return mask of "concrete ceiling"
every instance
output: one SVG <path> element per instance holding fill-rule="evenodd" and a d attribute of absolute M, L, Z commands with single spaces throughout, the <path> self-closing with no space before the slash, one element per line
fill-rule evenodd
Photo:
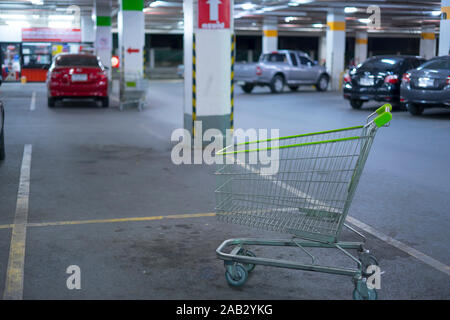
<path fill-rule="evenodd" d="M 235 28 L 238 34 L 260 34 L 264 17 L 275 17 L 278 21 L 278 27 L 280 34 L 299 34 L 324 33 L 326 26 L 326 15 L 329 10 L 336 9 L 352 8 L 354 12 L 346 13 L 346 27 L 348 32 L 368 29 L 368 25 L 363 21 L 371 15 L 365 11 L 370 6 L 380 6 L 381 24 L 378 30 L 368 30 L 375 35 L 380 34 L 418 34 L 422 25 L 434 25 L 438 31 L 439 21 L 440 1 L 398 0 L 337 1 L 315 0 L 235 0 Z M 94 0 L 2 0 L 0 4 L 0 12 L 5 13 L 17 13 L 34 15 L 67 14 L 67 8 L 71 5 L 79 5 L 81 15 L 91 15 Z M 153 32 L 166 33 L 181 33 L 183 16 L 182 0 L 167 0 L 163 1 L 151 0 L 145 0 L 146 29 Z M 118 7 L 118 0 L 112 0 L 113 14 L 113 29 L 116 25 L 116 19 Z"/>

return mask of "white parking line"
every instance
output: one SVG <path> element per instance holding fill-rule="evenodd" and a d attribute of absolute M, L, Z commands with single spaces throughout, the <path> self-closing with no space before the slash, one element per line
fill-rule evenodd
<path fill-rule="evenodd" d="M 405 244 L 388 236 L 383 233 L 351 216 L 347 215 L 346 220 L 357 227 L 396 248 L 421 261 L 437 270 L 442 272 L 450 276 L 450 266 L 447 265 Z M 321 206 L 327 206 L 327 205 L 296 188 L 275 179 L 270 176 L 262 176 L 265 178 L 270 180 L 277 185 L 291 193 L 306 199 L 312 205 L 320 209 Z M 250 171 L 258 173 L 256 170 L 242 163 L 236 162 L 241 166 Z"/>
<path fill-rule="evenodd" d="M 15 216 L 12 231 L 9 256 L 3 300 L 19 300 L 23 299 L 23 287 L 24 265 L 25 253 L 26 233 L 26 229 L 28 217 L 28 210 L 30 183 L 31 156 L 32 152 L 32 146 L 28 144 L 25 145 L 20 173 L 20 177 Z"/>
<path fill-rule="evenodd" d="M 33 90 L 30 104 L 30 110 L 33 111 L 35 110 L 36 96 L 36 92 L 34 91 Z"/>

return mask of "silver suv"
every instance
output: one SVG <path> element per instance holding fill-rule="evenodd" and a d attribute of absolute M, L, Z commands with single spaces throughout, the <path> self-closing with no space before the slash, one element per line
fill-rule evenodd
<path fill-rule="evenodd" d="M 270 53 L 265 53 L 260 56 L 259 62 L 255 63 L 238 63 L 235 65 L 234 78 L 237 84 L 241 86 L 244 92 L 250 93 L 256 85 L 261 86 L 269 86 L 272 93 L 279 93 L 283 91 L 286 84 L 292 91 L 296 91 L 300 85 L 315 85 L 318 91 L 326 91 L 329 83 L 330 77 L 325 68 L 312 61 L 308 55 L 302 51 L 286 50 L 280 50 Z"/>

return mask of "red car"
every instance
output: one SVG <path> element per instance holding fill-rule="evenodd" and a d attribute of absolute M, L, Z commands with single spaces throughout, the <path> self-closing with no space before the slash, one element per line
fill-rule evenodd
<path fill-rule="evenodd" d="M 107 70 L 102 64 L 100 60 L 97 56 L 90 54 L 83 53 L 81 54 L 61 54 L 55 57 L 47 75 L 48 101 L 48 107 L 54 107 L 56 102 L 65 98 L 74 99 L 94 99 L 101 102 L 102 107 L 109 107 L 108 88 L 108 74 Z"/>

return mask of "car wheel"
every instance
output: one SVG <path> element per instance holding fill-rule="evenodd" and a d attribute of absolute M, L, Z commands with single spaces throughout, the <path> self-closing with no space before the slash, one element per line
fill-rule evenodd
<path fill-rule="evenodd" d="M 56 100 L 54 100 L 56 99 L 52 97 L 48 97 L 48 107 L 51 108 L 55 107 Z"/>
<path fill-rule="evenodd" d="M 4 135 L 4 131 L 3 128 L 0 134 L 0 160 L 4 160 L 5 158 L 5 152 Z"/>
<path fill-rule="evenodd" d="M 320 76 L 318 81 L 316 85 L 316 90 L 319 91 L 326 91 L 328 88 L 329 83 L 329 79 L 328 76 L 324 75 Z"/>
<path fill-rule="evenodd" d="M 251 93 L 254 88 L 254 85 L 250 83 L 245 83 L 245 84 L 241 86 L 242 90 L 246 93 Z"/>
<path fill-rule="evenodd" d="M 289 89 L 294 92 L 298 90 L 299 86 L 297 85 L 291 85 L 293 86 L 289 86 Z"/>
<path fill-rule="evenodd" d="M 410 103 L 406 105 L 409 112 L 413 115 L 417 116 L 422 114 L 424 110 L 424 107 L 421 105 Z"/>
<path fill-rule="evenodd" d="M 363 101 L 361 100 L 355 99 L 351 99 L 350 102 L 351 107 L 354 109 L 360 109 L 362 107 L 363 103 Z"/>
<path fill-rule="evenodd" d="M 282 75 L 278 74 L 273 77 L 271 82 L 270 85 L 270 89 L 272 93 L 280 93 L 283 91 L 285 83 L 284 77 Z"/>
<path fill-rule="evenodd" d="M 101 106 L 104 108 L 108 108 L 109 106 L 109 99 L 107 96 L 106 98 L 102 98 L 101 101 Z"/>

